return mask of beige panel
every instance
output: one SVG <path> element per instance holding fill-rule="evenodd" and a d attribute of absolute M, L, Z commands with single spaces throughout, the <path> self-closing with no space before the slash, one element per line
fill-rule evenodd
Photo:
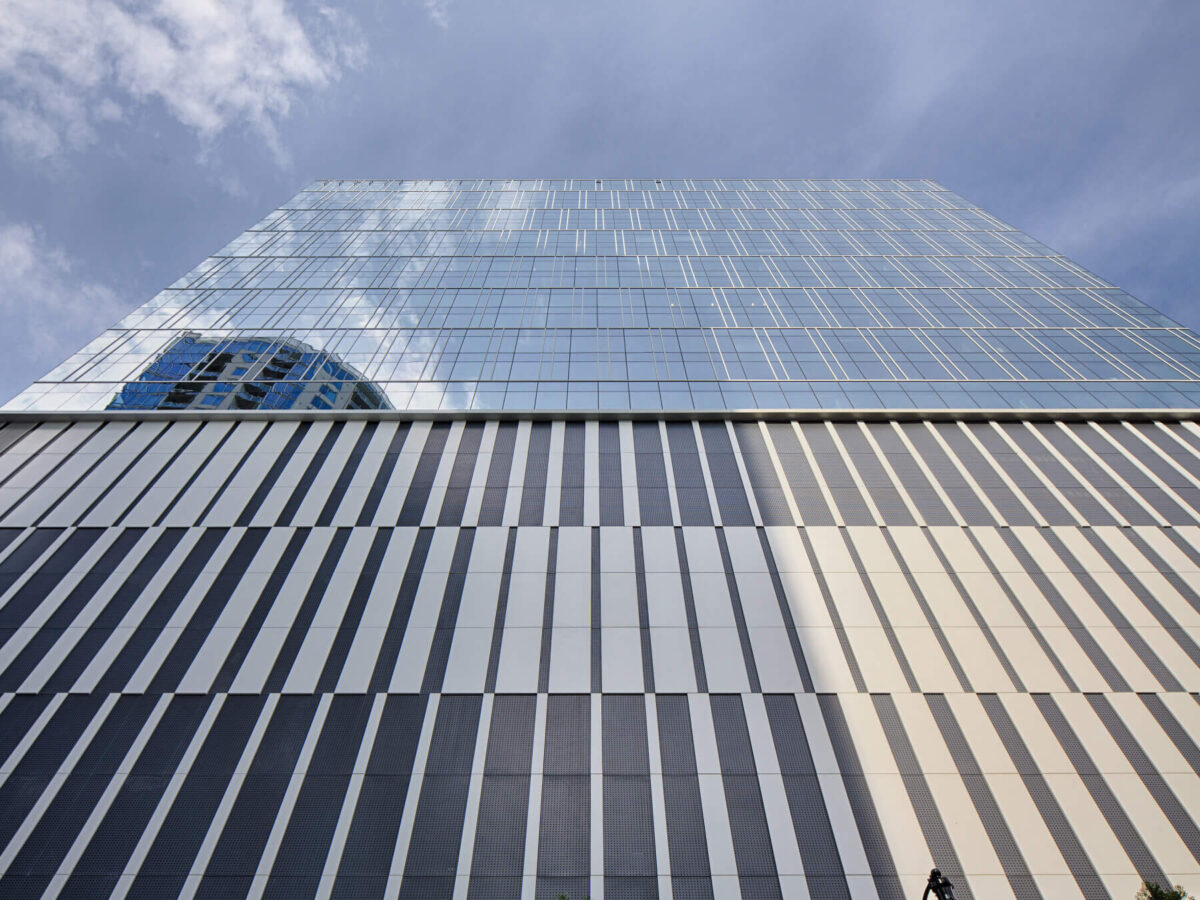
<path fill-rule="evenodd" d="M 1010 692 L 1014 687 L 984 635 L 978 628 L 971 627 L 959 628 L 945 628 L 946 635 L 974 691 L 983 692 Z"/>
<path fill-rule="evenodd" d="M 982 773 L 1013 774 L 1017 769 L 992 723 L 977 694 L 946 694 L 946 699 Z"/>
<path fill-rule="evenodd" d="M 975 547 L 968 538 L 966 529 L 941 526 L 928 528 L 928 537 L 938 545 L 955 571 L 961 576 L 967 573 L 987 573 L 989 569 Z"/>
<path fill-rule="evenodd" d="M 933 630 L 927 627 L 898 627 L 894 629 L 897 638 L 922 691 L 934 692 L 960 690 L 960 684 L 946 656 L 942 653 Z"/>
<path fill-rule="evenodd" d="M 1100 875 L 1133 875 L 1136 870 L 1079 776 L 1073 773 L 1045 773 L 1045 779 L 1053 794 L 1085 852 Z"/>
<path fill-rule="evenodd" d="M 1086 699 L 1082 694 L 1061 694 L 1054 697 L 1059 710 L 1099 771 L 1105 773 L 1130 773 L 1134 770 Z"/>
<path fill-rule="evenodd" d="M 951 579 L 943 572 L 924 572 L 913 575 L 938 624 L 944 627 L 971 627 L 977 625 L 976 620 L 964 602 L 958 590 Z"/>
<path fill-rule="evenodd" d="M 853 526 L 845 528 L 845 532 L 853 544 L 867 573 L 899 573 L 901 570 L 891 549 L 888 545 L 881 529 L 872 527 Z"/>
<path fill-rule="evenodd" d="M 859 627 L 846 629 L 846 633 L 862 673 L 868 691 L 877 692 L 893 691 L 906 684 L 902 671 L 882 628 Z"/>
<path fill-rule="evenodd" d="M 1138 776 L 1132 773 L 1112 773 L 1104 776 L 1113 793 L 1153 855 L 1167 873 L 1196 873 L 1200 868 L 1180 837 L 1146 789 Z"/>
<path fill-rule="evenodd" d="M 853 677 L 836 632 L 832 627 L 798 627 L 797 632 L 816 692 L 838 692 L 855 690 Z"/>
<path fill-rule="evenodd" d="M 798 532 L 795 528 L 780 526 L 767 526 L 765 530 L 773 553 L 777 569 L 781 574 L 787 572 L 812 572 L 812 565 Z"/>
<path fill-rule="evenodd" d="M 915 885 L 923 884 L 930 870 L 937 864 L 926 843 L 901 776 L 893 773 L 866 774 L 865 778 L 898 874 L 903 882 Z"/>
<path fill-rule="evenodd" d="M 898 715 L 915 754 L 921 771 L 926 774 L 958 774 L 958 769 L 944 741 L 940 728 L 931 711 L 925 697 L 921 694 L 899 693 L 892 697 Z"/>
<path fill-rule="evenodd" d="M 930 774 L 926 776 L 934 800 L 964 870 L 972 875 L 972 885 L 977 881 L 979 875 L 994 875 L 1003 876 L 1003 870 L 960 776 L 956 774 Z"/>
<path fill-rule="evenodd" d="M 1105 699 L 1118 715 L 1159 773 L 1182 773 L 1195 774 L 1186 760 L 1180 753 L 1146 706 L 1137 695 L 1126 693 L 1111 693 L 1106 695 Z"/>
<path fill-rule="evenodd" d="M 905 576 L 897 571 L 885 573 L 872 573 L 867 577 L 877 594 L 891 624 L 896 627 L 928 627 L 929 623 L 916 598 Z"/>
<path fill-rule="evenodd" d="M 1009 599 L 996 577 L 986 572 L 957 573 L 964 590 L 988 625 L 994 628 L 1013 627 L 1024 627 L 1024 621 Z"/>
<path fill-rule="evenodd" d="M 880 623 L 865 587 L 859 575 L 853 572 L 835 572 L 826 574 L 827 584 L 836 609 L 844 627 L 878 627 Z"/>
<path fill-rule="evenodd" d="M 906 526 L 889 529 L 906 564 L 911 572 L 915 573 L 943 571 L 943 566 L 920 528 Z"/>
<path fill-rule="evenodd" d="M 1074 773 L 1075 769 L 1032 697 L 1026 693 L 1009 693 L 999 697 L 1014 726 L 1024 742 L 1039 771 L 1045 775 L 1056 773 Z M 1061 695 L 1054 695 L 1056 699 Z"/>
<path fill-rule="evenodd" d="M 1064 627 L 1042 628 L 1043 636 L 1066 670 L 1080 691 L 1104 691 L 1109 689 L 1107 682 L 1089 658 L 1077 640 L 1071 629 Z"/>
<path fill-rule="evenodd" d="M 855 572 L 856 568 L 842 538 L 841 529 L 827 526 L 806 528 L 822 572 L 826 574 L 841 572 Z"/>
<path fill-rule="evenodd" d="M 1067 690 L 1068 686 L 1030 630 L 1022 627 L 1002 627 L 993 630 L 993 634 L 1023 683 L 1025 690 L 1037 692 L 1055 692 Z"/>

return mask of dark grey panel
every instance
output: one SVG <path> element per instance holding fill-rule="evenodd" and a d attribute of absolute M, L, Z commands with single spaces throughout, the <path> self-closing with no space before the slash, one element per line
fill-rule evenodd
<path fill-rule="evenodd" d="M 287 466 L 294 461 L 296 453 L 311 428 L 311 422 L 301 422 L 296 426 L 284 447 L 270 467 L 235 521 L 236 526 L 248 526 L 277 482 L 280 475 Z"/>
<path fill-rule="evenodd" d="M 666 427 L 671 458 L 672 472 L 679 508 L 681 525 L 711 525 L 713 520 L 708 495 L 707 485 L 701 465 L 694 431 L 691 422 L 669 422 Z"/>
<path fill-rule="evenodd" d="M 1175 525 L 1189 525 L 1197 523 L 1195 516 L 1189 514 L 1159 486 L 1089 424 L 1079 423 L 1066 425 L 1067 429 L 1087 446 L 1088 450 L 1110 469 L 1131 489 L 1155 510 L 1169 523 Z M 1103 488 L 1103 483 L 1092 482 Z"/>
<path fill-rule="evenodd" d="M 639 503 L 639 520 L 642 525 L 669 525 L 673 524 L 663 448 L 658 423 L 633 422 L 634 457 Z"/>
<path fill-rule="evenodd" d="M 782 898 L 761 792 L 740 695 L 715 694 L 710 696 L 714 727 L 737 868 L 743 896 Z"/>
<path fill-rule="evenodd" d="M 764 700 L 806 879 L 811 897 L 850 899 L 850 894 L 829 815 L 809 747 L 809 742 L 793 695 L 767 695 Z"/>
<path fill-rule="evenodd" d="M 999 698 L 993 694 L 981 694 L 979 698 L 1026 788 L 1086 900 L 1111 900 L 1109 893 L 1079 841 L 1067 818 Z"/>
<path fill-rule="evenodd" d="M 757 423 L 737 423 L 734 427 L 749 485 L 754 495 L 763 525 L 794 525 L 793 519 L 760 428 Z"/>
<path fill-rule="evenodd" d="M 377 422 L 367 422 L 347 457 L 343 466 L 316 520 L 317 527 L 333 525 L 333 519 L 355 475 L 367 448 L 375 433 L 377 426 Z"/>
<path fill-rule="evenodd" d="M 467 423 L 464 427 L 446 487 L 441 510 L 438 519 L 438 525 L 446 526 L 463 524 L 463 516 L 481 441 L 484 427 L 482 423 Z"/>
<path fill-rule="evenodd" d="M 86 822 L 157 703 L 158 697 L 146 695 L 132 695 L 118 698 L 115 703 L 27 837 L 0 880 L 0 893 L 8 894 L 17 879 L 24 880 L 26 891 L 32 879 L 46 886 L 62 864 L 74 838 Z"/>
<path fill-rule="evenodd" d="M 633 877 L 656 879 L 657 867 L 648 757 L 645 696 L 638 695 L 604 695 L 602 702 L 602 749 L 605 894 L 622 893 L 635 885 L 625 879 Z"/>
<path fill-rule="evenodd" d="M 729 526 L 754 524 L 746 496 L 741 474 L 738 467 L 726 425 L 722 422 L 702 422 L 700 428 L 710 476 L 723 524 Z"/>
<path fill-rule="evenodd" d="M 968 473 L 979 489 L 1000 515 L 1001 521 L 1009 525 L 1033 525 L 1035 521 L 1026 508 L 1011 490 L 992 464 L 988 461 L 958 424 L 938 423 L 933 426 Z"/>
<path fill-rule="evenodd" d="M 989 839 L 1004 870 L 1005 875 L 1016 897 L 1033 899 L 1042 897 L 1008 825 L 945 697 L 940 694 L 926 694 L 926 701 Z"/>
<path fill-rule="evenodd" d="M 356 522 L 360 526 L 371 525 L 382 499 L 411 427 L 409 423 L 399 423 L 396 427 L 387 450 L 380 461 L 380 464 Z"/>
<path fill-rule="evenodd" d="M 1014 450 L 992 424 L 970 423 L 966 425 L 1039 514 L 1051 525 L 1074 525 L 1074 518 L 1071 514 L 1037 476 L 1020 454 Z"/>
<path fill-rule="evenodd" d="M 599 520 L 601 525 L 624 525 L 624 495 L 622 487 L 622 478 L 619 427 L 616 422 L 600 422 L 599 427 Z"/>
<path fill-rule="evenodd" d="M 991 525 L 996 524 L 973 486 L 964 478 L 924 423 L 907 423 L 900 426 L 945 494 L 956 507 L 964 522 L 970 525 Z"/>
<path fill-rule="evenodd" d="M 522 525 L 542 525 L 544 516 L 551 433 L 551 424 L 544 422 L 536 422 L 531 425 L 526 463 L 523 481 L 518 523 Z"/>
<path fill-rule="evenodd" d="M 811 467 L 797 439 L 792 424 L 767 423 L 767 429 L 799 513 L 805 525 L 834 525 L 834 519 L 825 500 Z"/>
<path fill-rule="evenodd" d="M 873 694 L 872 698 L 880 723 L 883 728 L 926 843 L 932 853 L 934 866 L 942 871 L 954 884 L 957 896 L 962 900 L 971 900 L 973 895 L 939 809 L 936 804 L 891 696 L 883 694 Z"/>
<path fill-rule="evenodd" d="M 891 424 L 869 423 L 867 427 L 925 524 L 930 525 L 956 525 L 955 519 L 929 481 L 921 467 Z"/>
<path fill-rule="evenodd" d="M 434 528 L 420 528 L 417 533 L 392 611 L 372 674 L 369 687 L 370 691 L 386 691 L 389 686 L 407 627 L 423 570 L 433 537 Z"/>
<path fill-rule="evenodd" d="M 1162 884 L 1170 883 L 1097 768 L 1052 698 L 1045 694 L 1036 694 L 1032 697 L 1106 821 L 1143 880 Z"/>
<path fill-rule="evenodd" d="M 331 895 L 339 900 L 357 900 L 370 897 L 382 898 L 386 889 L 402 815 L 406 801 L 418 742 L 426 712 L 426 697 L 412 695 L 391 695 L 386 700 L 369 758 Z M 285 880 L 280 887 L 290 887 L 290 882 Z"/>
<path fill-rule="evenodd" d="M 1154 518 L 1134 498 L 1125 487 L 1107 474 L 1101 466 L 1056 424 L 1038 423 L 1029 426 L 1039 432 L 1069 462 L 1088 484 L 1104 497 L 1105 501 L 1118 511 L 1129 523 L 1134 525 L 1155 524 Z"/>
<path fill-rule="evenodd" d="M 874 519 L 847 465 L 842 453 L 823 423 L 804 423 L 799 425 L 804 439 L 809 446 L 819 475 L 824 481 L 845 525 L 874 525 Z"/>
<path fill-rule="evenodd" d="M 1058 460 L 1050 450 L 1043 446 L 1025 424 L 999 424 L 1000 428 L 1009 436 L 1025 455 L 1026 459 L 1041 470 L 1050 482 L 1064 498 L 1078 510 L 1080 515 L 1091 525 L 1103 525 L 1116 524 L 1116 520 L 1093 496 Z"/>
<path fill-rule="evenodd" d="M 589 767 L 591 701 L 588 695 L 550 695 L 548 699 L 537 860 L 537 897 L 555 900 L 559 894 L 585 895 L 589 892 L 591 799 Z"/>
<path fill-rule="evenodd" d="M 433 896 L 448 896 L 453 893 L 455 867 L 459 852 L 481 705 L 480 695 L 444 695 L 439 703 L 407 855 L 400 892 L 402 900 L 421 900 Z"/>
<path fill-rule="evenodd" d="M 665 813 L 672 884 L 681 897 L 712 898 L 713 894 L 702 805 L 697 774 L 688 700 L 686 696 L 660 694 L 655 698 L 663 774 Z"/>
<path fill-rule="evenodd" d="M 438 422 L 433 424 L 416 465 L 405 499 L 396 523 L 400 525 L 420 525 L 437 470 L 440 465 L 445 445 L 449 435 L 450 423 Z"/>
<path fill-rule="evenodd" d="M 180 891 L 248 739 L 257 721 L 265 700 L 263 696 L 230 696 L 226 698 L 160 828 L 139 870 L 128 895 L 146 900 L 154 900 Z"/>
<path fill-rule="evenodd" d="M 308 734 L 318 703 L 316 696 L 286 695 L 280 697 L 246 775 L 239 788 L 233 806 L 207 865 L 196 896 L 207 898 L 227 897 L 234 884 L 245 890 L 249 888 L 267 840 L 273 827 L 301 749 Z M 296 853 L 294 831 L 290 842 L 286 833 L 280 852 L 295 866 L 312 869 L 315 852 Z M 307 797 L 302 795 L 293 814 L 304 812 L 306 825 L 326 811 L 314 804 L 311 789 Z M 352 754 L 362 729 L 360 723 L 356 733 L 348 728 L 339 746 L 350 746 Z M 358 698 L 338 698 L 329 714 L 337 722 L 341 709 Z M 340 810 L 339 802 L 334 818 Z"/>
<path fill-rule="evenodd" d="M 492 526 L 503 524 L 503 515 L 507 499 L 507 492 L 513 458 L 517 429 L 517 422 L 503 422 L 498 425 L 480 508 L 479 525 Z"/>
<path fill-rule="evenodd" d="M 563 463 L 561 481 L 558 524 L 565 526 L 580 526 L 584 524 L 586 458 L 585 454 L 586 426 L 581 422 L 569 422 L 564 425 Z"/>

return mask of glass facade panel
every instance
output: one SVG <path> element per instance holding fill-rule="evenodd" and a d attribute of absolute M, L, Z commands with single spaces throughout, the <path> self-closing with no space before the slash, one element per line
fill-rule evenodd
<path fill-rule="evenodd" d="M 1190 407 L 1200 402 L 1200 343 L 1194 334 L 941 187 L 925 180 L 660 180 L 318 181 L 10 401 L 8 409 L 196 408 L 607 409 Z"/>

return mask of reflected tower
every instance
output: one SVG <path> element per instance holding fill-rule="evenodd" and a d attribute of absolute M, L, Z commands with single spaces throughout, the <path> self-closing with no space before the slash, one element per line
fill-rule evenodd
<path fill-rule="evenodd" d="M 293 339 L 240 336 L 232 338 L 206 338 L 195 332 L 184 332 L 150 363 L 135 380 L 126 384 L 106 408 L 116 410 L 234 409 L 238 410 L 339 409 L 391 409 L 382 393 L 332 354 L 321 352 Z"/>

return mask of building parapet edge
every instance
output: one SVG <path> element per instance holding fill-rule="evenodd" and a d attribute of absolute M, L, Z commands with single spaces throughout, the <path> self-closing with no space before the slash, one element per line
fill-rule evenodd
<path fill-rule="evenodd" d="M 34 410 L 0 411 L 0 424 L 40 422 L 133 421 L 325 421 L 368 420 L 381 421 L 454 421 L 523 420 L 612 421 L 616 420 L 785 421 L 875 422 L 909 421 L 1200 421 L 1200 408 L 1144 409 L 762 409 L 706 410 L 442 410 L 413 411 L 381 410 L 223 410 L 213 411 L 191 410 Z"/>

